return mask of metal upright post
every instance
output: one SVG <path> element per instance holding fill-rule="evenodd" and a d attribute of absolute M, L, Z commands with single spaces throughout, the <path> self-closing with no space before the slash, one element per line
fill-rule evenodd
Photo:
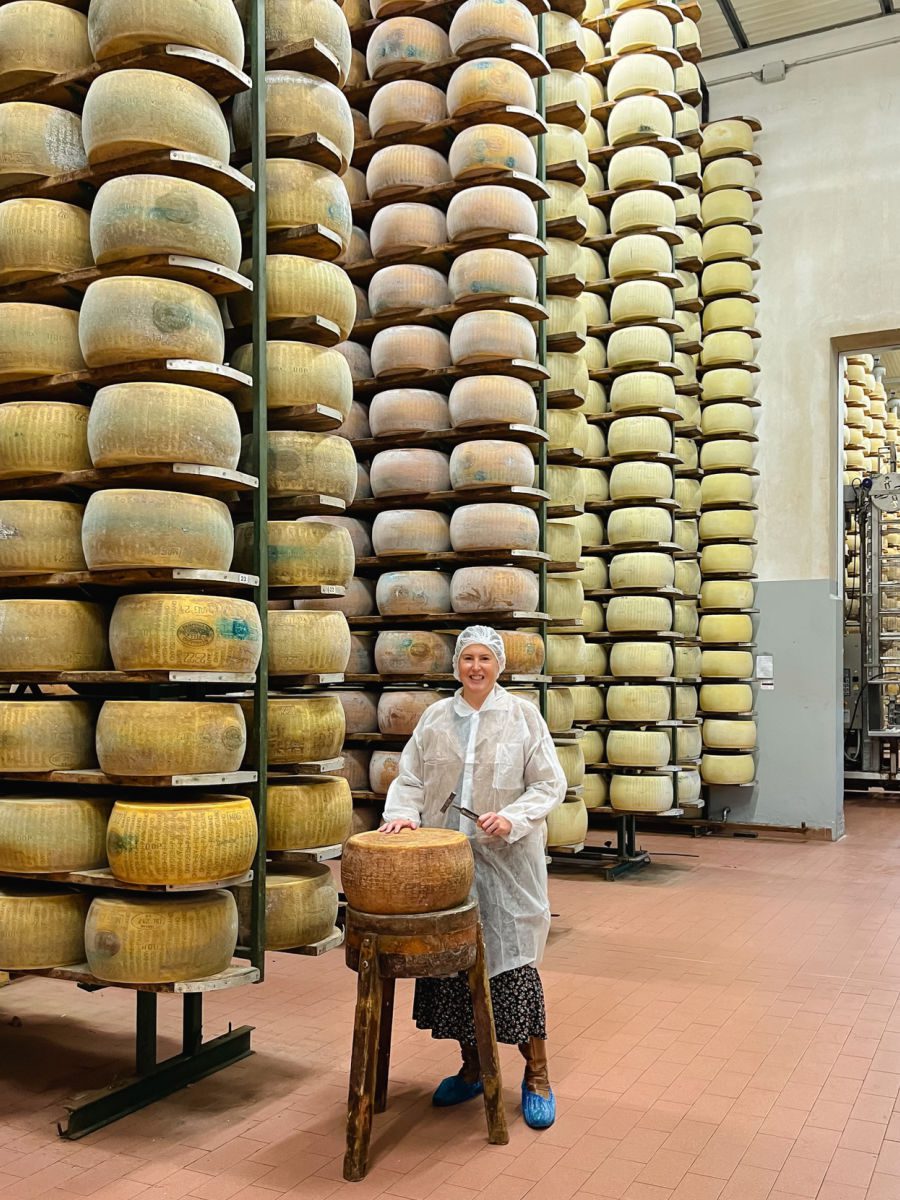
<path fill-rule="evenodd" d="M 255 186 L 252 220 L 253 354 L 253 375 L 252 470 L 259 482 L 253 505 L 255 573 L 260 578 L 254 596 L 261 622 L 261 652 L 254 695 L 251 743 L 259 776 L 253 796 L 258 822 L 258 845 L 253 867 L 251 926 L 249 949 L 250 962 L 260 970 L 260 981 L 264 979 L 266 934 L 265 927 L 267 755 L 268 646 L 267 615 L 268 592 L 267 347 L 266 272 L 267 231 L 266 148 L 266 67 L 265 0 L 253 0 L 250 7 L 250 73 L 253 81 L 251 131 L 252 175 Z"/>
<path fill-rule="evenodd" d="M 547 307 L 547 256 L 537 258 L 537 297 L 540 305 Z M 548 388 L 547 382 L 545 378 L 538 384 L 538 424 L 543 431 L 547 430 Z M 547 562 L 543 560 L 539 565 L 539 611 L 548 612 Z M 547 475 L 547 443 L 541 441 L 538 452 L 538 488 L 546 491 Z M 539 549 L 544 553 L 547 549 L 547 502 L 543 499 L 539 505 Z M 537 174 L 541 183 L 546 183 L 546 145 L 544 135 L 537 137 Z M 547 363 L 547 321 L 538 323 L 538 362 L 545 367 Z M 537 111 L 543 121 L 546 115 L 545 78 L 540 75 L 537 80 L 536 93 Z M 538 237 L 542 242 L 546 242 L 546 224 L 545 201 L 537 200 Z M 537 16 L 539 54 L 544 55 L 545 41 L 544 15 Z M 548 707 L 547 683 L 539 685 L 540 710 L 546 719 Z M 548 630 L 545 623 L 541 628 L 546 663 Z"/>

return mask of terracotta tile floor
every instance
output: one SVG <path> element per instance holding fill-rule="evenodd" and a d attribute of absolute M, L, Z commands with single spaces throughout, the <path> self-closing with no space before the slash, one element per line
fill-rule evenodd
<path fill-rule="evenodd" d="M 521 1060 L 513 1049 L 503 1048 L 512 1139 L 507 1147 L 487 1147 L 480 1106 L 436 1114 L 427 1103 L 434 1082 L 456 1067 L 452 1048 L 415 1031 L 408 1020 L 410 986 L 403 984 L 395 1034 L 391 1108 L 377 1120 L 369 1176 L 355 1186 L 341 1181 L 346 1082 L 355 982 L 338 953 L 316 960 L 273 955 L 267 984 L 210 998 L 206 1032 L 212 1037 L 230 1021 L 256 1025 L 253 1058 L 78 1143 L 60 1141 L 54 1130 L 65 1098 L 128 1070 L 133 1000 L 115 989 L 87 995 L 67 984 L 27 979 L 0 991 L 0 1193 L 3 1200 L 179 1200 L 303 1200 L 397 1198 L 421 1200 L 520 1200 L 527 1195 L 555 1200 L 900 1200 L 900 809 L 866 807 L 848 812 L 848 837 L 839 845 L 651 836 L 644 842 L 660 856 L 644 875 L 610 885 L 586 873 L 554 874 L 550 884 L 555 923 L 544 971 L 552 1033 L 552 1069 L 561 1113 L 555 1128 L 538 1135 L 524 1127 L 516 1105 Z M 178 1031 L 178 1002 L 162 1001 L 161 1023 L 171 1033 Z"/>

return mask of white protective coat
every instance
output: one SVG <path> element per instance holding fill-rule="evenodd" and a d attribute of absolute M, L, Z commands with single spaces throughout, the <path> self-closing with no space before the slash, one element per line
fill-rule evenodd
<path fill-rule="evenodd" d="M 549 730 L 538 709 L 497 685 L 478 711 L 465 702 L 460 691 L 426 709 L 401 757 L 398 774 L 388 790 L 384 820 L 408 819 L 418 826 L 459 829 L 469 837 L 475 860 L 475 889 L 483 922 L 488 973 L 490 978 L 521 966 L 540 964 L 550 924 L 543 828 L 546 815 L 565 799 L 566 783 Z M 486 835 L 454 808 L 442 814 L 441 806 L 454 791 L 457 803 L 478 813 L 498 812 L 509 820 L 513 828 L 506 838 Z"/>

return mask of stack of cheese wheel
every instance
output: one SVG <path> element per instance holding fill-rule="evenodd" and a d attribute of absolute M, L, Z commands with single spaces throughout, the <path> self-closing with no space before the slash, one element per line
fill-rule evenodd
<path fill-rule="evenodd" d="M 374 20 L 355 36 L 366 63 L 345 87 L 345 99 L 370 130 L 352 157 L 351 219 L 357 245 L 341 260 L 360 300 L 355 324 L 342 350 L 353 368 L 351 410 L 339 433 L 352 448 L 372 491 L 357 494 L 353 517 L 370 525 L 354 588 L 368 603 L 344 610 L 359 650 L 347 672 L 349 687 L 377 688 L 374 726 L 347 731 L 345 770 L 358 811 L 379 812 L 402 747 L 422 711 L 452 685 L 449 630 L 489 618 L 490 613 L 538 609 L 537 565 L 527 554 L 538 550 L 539 520 L 518 489 L 535 486 L 534 443 L 509 434 L 509 425 L 537 425 L 535 323 L 546 316 L 537 303 L 537 155 L 532 139 L 544 130 L 536 111 L 534 77 L 550 69 L 538 53 L 537 21 L 520 0 L 466 0 L 442 13 L 400 14 L 390 2 L 373 6 Z M 541 638 L 506 628 L 510 673 L 536 675 L 544 664 Z M 378 733 L 387 744 L 367 749 L 356 738 Z M 434 493 L 448 494 L 439 509 L 425 498 Z"/>
<path fill-rule="evenodd" d="M 675 578 L 673 516 L 677 506 L 673 428 L 680 415 L 675 406 L 674 239 L 675 217 L 672 178 L 674 86 L 676 12 L 621 5 L 610 15 L 609 60 L 601 70 L 609 101 L 604 110 L 608 148 L 601 156 L 613 198 L 609 211 L 608 272 L 612 286 L 609 297 L 605 371 L 596 379 L 608 390 L 608 413 L 602 417 L 608 464 L 608 499 L 604 504 L 607 579 L 604 640 L 608 681 L 605 688 L 604 773 L 598 800 L 624 812 L 666 812 L 675 805 L 673 741 L 664 723 L 675 719 Z"/>
<path fill-rule="evenodd" d="M 702 579 L 700 621 L 702 684 L 699 703 L 704 718 L 702 776 L 707 786 L 751 784 L 755 778 L 756 735 L 751 684 L 754 673 L 754 562 L 756 539 L 755 471 L 757 348 L 754 241 L 760 232 L 753 213 L 759 197 L 754 180 L 759 161 L 753 150 L 758 123 L 747 118 L 718 120 L 704 127 L 700 152 L 703 164 L 701 215 L 705 264 L 701 284 L 704 307 L 700 380 L 702 405 L 700 463 L 702 469 L 700 534 Z"/>

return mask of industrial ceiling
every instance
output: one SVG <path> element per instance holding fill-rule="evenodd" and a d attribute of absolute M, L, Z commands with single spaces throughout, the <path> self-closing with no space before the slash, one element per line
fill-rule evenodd
<path fill-rule="evenodd" d="M 700 25 L 704 57 L 709 58 L 781 40 L 893 14 L 900 11 L 900 0 L 703 0 L 703 14 Z"/>

